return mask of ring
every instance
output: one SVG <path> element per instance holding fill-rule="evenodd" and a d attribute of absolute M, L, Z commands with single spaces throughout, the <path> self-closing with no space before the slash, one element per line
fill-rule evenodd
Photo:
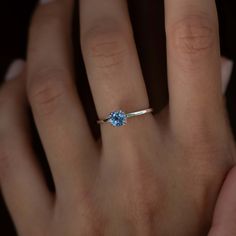
<path fill-rule="evenodd" d="M 127 124 L 127 119 L 130 118 L 143 115 L 149 113 L 153 112 L 153 109 L 151 108 L 147 108 L 149 109 L 146 109 L 138 111 L 127 113 L 121 110 L 112 112 L 106 117 L 108 118 L 102 119 L 97 121 L 98 124 L 110 123 L 111 125 L 115 127 L 119 127 Z"/>

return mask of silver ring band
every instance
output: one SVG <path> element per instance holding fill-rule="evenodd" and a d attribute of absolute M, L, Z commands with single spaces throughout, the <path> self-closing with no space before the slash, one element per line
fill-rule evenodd
<path fill-rule="evenodd" d="M 119 111 L 115 111 L 110 113 L 107 118 L 103 119 L 97 121 L 98 124 L 110 123 L 112 125 L 116 127 L 122 126 L 126 124 L 127 124 L 127 119 L 130 118 L 134 117 L 139 116 L 153 112 L 153 110 L 152 108 L 148 108 L 143 110 L 131 112 L 130 113 L 126 113 L 120 110 Z"/>

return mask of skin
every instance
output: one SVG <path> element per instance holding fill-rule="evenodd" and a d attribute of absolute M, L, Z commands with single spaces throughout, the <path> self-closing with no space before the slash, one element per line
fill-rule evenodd
<path fill-rule="evenodd" d="M 235 218 L 236 220 L 236 192 L 235 188 L 236 182 L 236 167 L 235 167 L 233 168 L 232 168 L 227 177 L 225 181 L 219 196 L 216 207 L 213 220 L 212 226 L 210 231 L 209 236 L 228 236 L 235 235 L 236 233 Z"/>
<path fill-rule="evenodd" d="M 227 173 L 235 164 L 236 152 L 224 105 L 222 90 L 218 28 L 215 2 L 211 0 L 165 0 L 167 47 L 168 63 L 169 105 L 161 113 L 154 115 L 150 114 L 130 119 L 128 125 L 118 128 L 107 125 L 101 125 L 101 140 L 95 141 L 92 135 L 75 86 L 73 71 L 73 57 L 70 34 L 73 0 L 56 0 L 49 3 L 38 6 L 31 23 L 27 61 L 24 70 L 16 79 L 5 83 L 0 92 L 0 180 L 2 192 L 19 234 L 23 236 L 76 235 L 94 236 L 105 235 L 134 235 L 193 236 L 206 235 L 209 230 L 217 197 Z M 127 111 L 133 111 L 148 108 L 149 102 L 132 34 L 126 2 L 119 0 L 110 1 L 80 0 L 81 45 L 89 82 L 98 116 L 103 119 L 109 112 L 120 109 Z M 43 145 L 56 187 L 55 195 L 49 192 L 40 167 L 30 141 L 32 139 L 27 111 L 29 105 L 32 110 L 35 123 Z M 224 205 L 225 199 L 229 199 L 234 205 L 232 187 L 235 174 L 231 174 L 222 190 L 217 206 L 210 236 L 218 236 L 222 225 L 227 218 L 221 218 L 222 210 L 226 217 L 232 217 L 230 213 L 231 205 Z M 233 235 L 222 230 L 221 235 Z"/>

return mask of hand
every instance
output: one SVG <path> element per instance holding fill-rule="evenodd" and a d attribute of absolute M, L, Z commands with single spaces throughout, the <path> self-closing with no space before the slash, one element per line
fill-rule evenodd
<path fill-rule="evenodd" d="M 219 195 L 217 202 L 210 232 L 208 236 L 231 236 L 236 234 L 235 220 L 236 218 L 236 210 L 235 212 L 236 206 L 235 196 L 236 192 L 235 190 L 236 182 L 236 166 L 230 170 L 230 171 L 224 183 Z M 222 58 L 222 82 L 224 91 L 225 91 L 229 83 L 232 71 L 233 66 L 233 62 L 225 58 Z"/>
<path fill-rule="evenodd" d="M 236 167 L 234 167 L 229 173 L 222 188 L 216 207 L 212 226 L 210 231 L 209 236 L 231 236 L 236 234 L 236 228 L 235 224 L 236 218 L 236 210 L 235 212 L 236 206 L 236 193 L 235 189 L 236 181 Z"/>
<path fill-rule="evenodd" d="M 16 77 L 14 73 L 8 74 L 7 78 L 17 78 L 4 84 L 0 94 L 0 129 L 1 161 L 0 176 L 2 192 L 12 216 L 19 234 L 24 236 L 39 235 L 97 235 L 153 235 L 174 236 L 204 235 L 208 232 L 217 195 L 226 174 L 236 161 L 235 147 L 225 112 L 220 75 L 220 55 L 216 11 L 214 1 L 192 0 L 166 0 L 166 20 L 169 88 L 170 98 L 169 106 L 162 112 L 154 116 L 150 114 L 140 117 L 129 119 L 126 126 L 115 128 L 107 124 L 101 125 L 101 142 L 96 142 L 91 133 L 74 82 L 70 30 L 73 0 L 56 0 L 39 6 L 33 18 L 30 34 L 27 62 L 21 75 Z M 80 0 L 81 44 L 89 82 L 99 118 L 106 117 L 109 112 L 119 109 L 133 111 L 148 108 L 149 103 L 135 47 L 125 1 L 106 1 Z M 49 192 L 31 144 L 31 136 L 27 114 L 28 100 L 30 104 L 41 140 L 47 157 L 56 187 L 55 195 Z"/>

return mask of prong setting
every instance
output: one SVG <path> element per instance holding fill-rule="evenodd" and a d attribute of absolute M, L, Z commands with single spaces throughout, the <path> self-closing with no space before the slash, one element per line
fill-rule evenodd
<path fill-rule="evenodd" d="M 112 126 L 117 127 L 123 126 L 127 124 L 127 117 L 126 113 L 121 110 L 117 111 L 115 111 L 110 113 L 108 117 L 108 121 Z"/>

